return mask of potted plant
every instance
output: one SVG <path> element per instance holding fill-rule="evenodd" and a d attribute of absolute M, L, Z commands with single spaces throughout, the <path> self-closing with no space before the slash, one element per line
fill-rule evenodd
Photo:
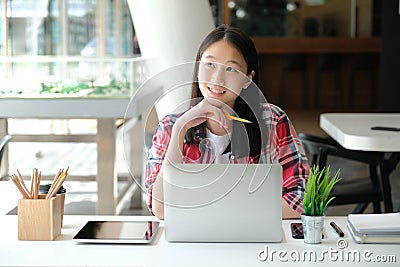
<path fill-rule="evenodd" d="M 321 243 L 324 220 L 324 213 L 325 209 L 334 198 L 329 195 L 333 187 L 340 179 L 340 171 L 339 169 L 331 179 L 330 176 L 330 166 L 322 169 L 315 165 L 311 167 L 303 200 L 304 212 L 301 217 L 303 226 L 304 236 L 304 242 L 309 243 Z"/>

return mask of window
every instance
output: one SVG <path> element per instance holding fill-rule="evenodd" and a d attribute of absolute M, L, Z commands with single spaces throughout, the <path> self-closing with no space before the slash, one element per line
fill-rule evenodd
<path fill-rule="evenodd" d="M 9 0 L 0 2 L 0 52 L 3 59 L 0 64 L 0 95 L 15 95 L 46 94 L 52 96 L 59 94 L 67 94 L 80 96 L 109 94 L 128 95 L 133 91 L 133 76 L 140 67 L 137 59 L 140 55 L 140 50 L 136 40 L 127 0 L 104 0 L 100 1 L 90 0 Z"/>

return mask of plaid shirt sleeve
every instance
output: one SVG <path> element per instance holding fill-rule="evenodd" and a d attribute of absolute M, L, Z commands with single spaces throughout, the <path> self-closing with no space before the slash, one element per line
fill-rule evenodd
<path fill-rule="evenodd" d="M 167 149 L 169 145 L 172 131 L 172 127 L 176 120 L 176 116 L 171 115 L 167 116 L 160 121 L 157 127 L 153 136 L 152 145 L 148 152 L 146 166 L 146 171 L 145 186 L 147 190 L 147 195 L 146 202 L 149 210 L 153 215 L 152 206 L 152 201 L 153 185 L 156 180 L 161 169 L 162 164 L 164 160 Z"/>
<path fill-rule="evenodd" d="M 276 106 L 271 105 L 272 117 L 272 130 L 275 134 L 273 142 L 276 148 L 277 156 L 277 160 L 281 165 L 283 169 L 283 178 L 282 191 L 283 199 L 296 211 L 300 214 L 303 213 L 304 209 L 302 203 L 304 197 L 305 187 L 309 172 L 309 165 L 300 141 L 294 128 L 286 113 Z"/>

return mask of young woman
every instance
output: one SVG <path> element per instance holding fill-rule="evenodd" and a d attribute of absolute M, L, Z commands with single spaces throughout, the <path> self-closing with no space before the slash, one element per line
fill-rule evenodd
<path fill-rule="evenodd" d="M 149 151 L 146 169 L 146 178 L 145 183 L 148 195 L 147 202 L 150 211 L 160 219 L 164 218 L 164 210 L 162 180 L 163 163 L 242 163 L 255 164 L 263 162 L 263 158 L 269 158 L 268 162 L 279 162 L 283 169 L 282 200 L 283 218 L 297 218 L 303 211 L 302 202 L 306 180 L 308 176 L 309 167 L 302 148 L 292 124 L 285 113 L 281 109 L 274 105 L 261 102 L 260 93 L 258 87 L 258 62 L 256 49 L 251 39 L 240 30 L 225 25 L 221 25 L 211 32 L 203 41 L 198 51 L 192 89 L 192 107 L 182 114 L 174 114 L 166 116 L 160 121 L 153 138 L 153 144 Z M 231 116 L 242 118 L 252 123 L 242 122 L 235 120 Z M 214 145 L 204 145 L 206 140 L 211 140 Z"/>

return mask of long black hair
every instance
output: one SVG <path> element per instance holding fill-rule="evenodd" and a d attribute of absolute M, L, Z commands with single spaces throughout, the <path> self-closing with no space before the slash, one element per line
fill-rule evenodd
<path fill-rule="evenodd" d="M 262 118 L 262 109 L 261 104 L 262 100 L 260 92 L 258 88 L 258 75 L 259 71 L 258 64 L 258 55 L 254 44 L 250 38 L 243 32 L 239 29 L 225 25 L 221 25 L 208 34 L 200 45 L 196 58 L 196 62 L 200 61 L 203 54 L 206 49 L 217 41 L 224 40 L 235 47 L 242 55 L 247 64 L 247 75 L 254 71 L 254 76 L 252 79 L 252 83 L 246 90 L 242 90 L 240 94 L 236 99 L 233 109 L 239 117 L 246 119 L 252 122 L 251 124 L 243 124 L 239 122 L 233 121 L 233 127 L 230 145 L 225 152 L 231 152 L 235 156 L 259 156 L 263 145 L 265 145 L 264 139 L 261 134 L 268 134 L 264 129 L 265 125 Z M 197 81 L 198 64 L 195 64 L 194 81 L 192 84 L 192 99 L 195 100 L 203 97 Z M 192 128 L 186 133 L 186 142 L 191 143 L 194 137 L 194 129 Z M 248 139 L 248 144 L 242 139 L 245 135 Z"/>

